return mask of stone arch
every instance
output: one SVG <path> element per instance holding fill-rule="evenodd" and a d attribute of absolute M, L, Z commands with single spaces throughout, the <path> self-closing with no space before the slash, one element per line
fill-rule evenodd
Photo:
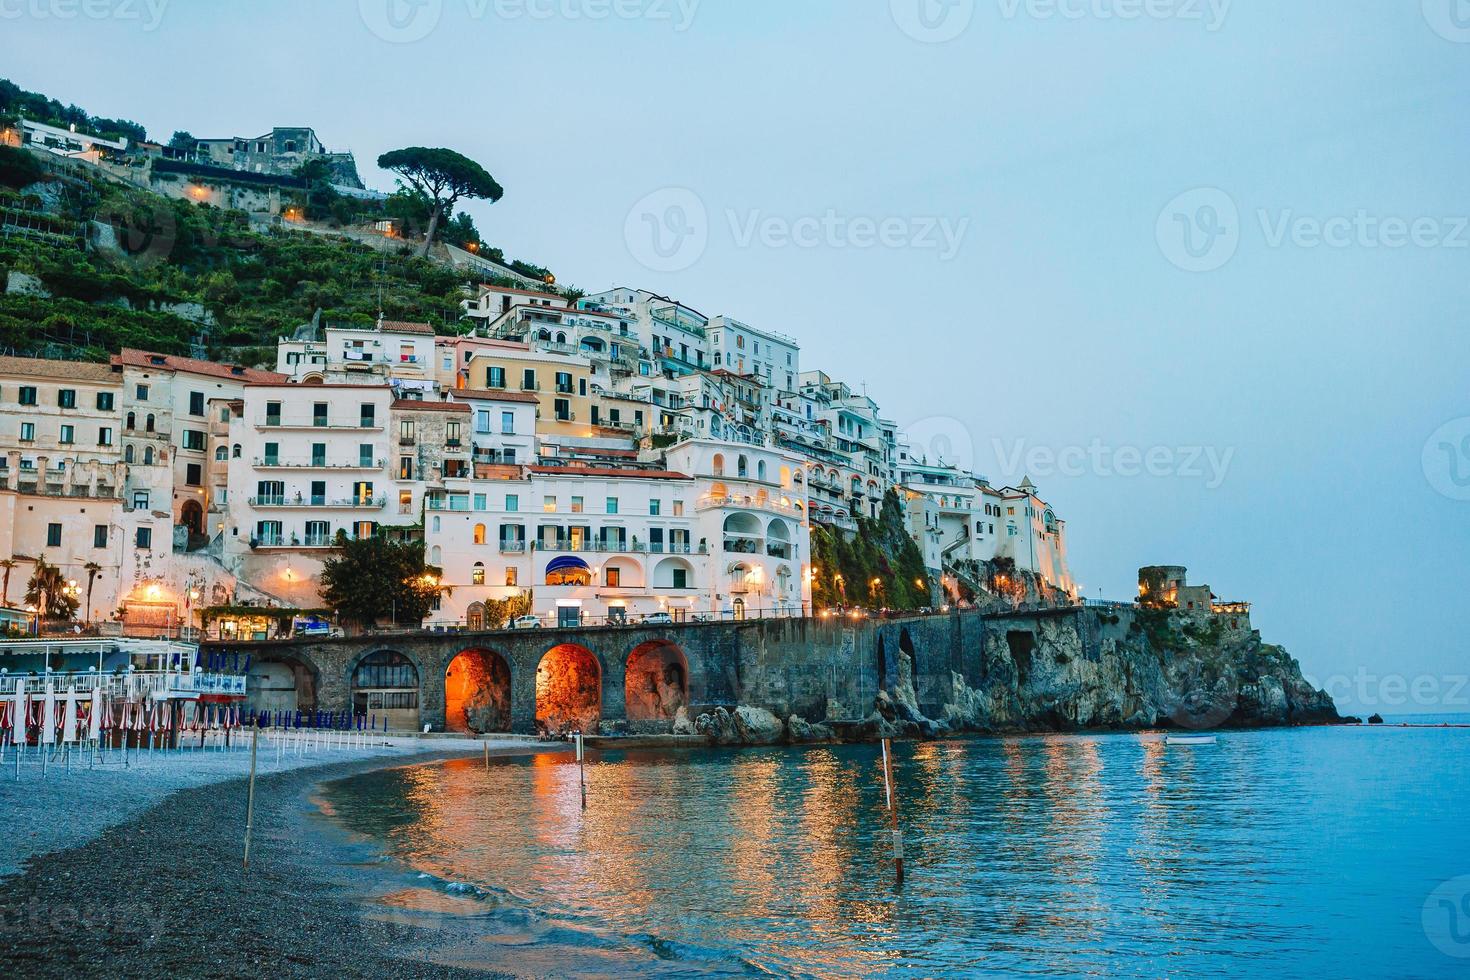
<path fill-rule="evenodd" d="M 482 602 L 475 601 L 469 604 L 466 610 L 466 628 L 472 632 L 484 631 L 487 615 L 487 606 Z"/>
<path fill-rule="evenodd" d="M 188 528 L 190 535 L 203 535 L 204 518 L 202 505 L 197 500 L 189 499 L 183 502 L 180 511 L 180 524 Z"/>
<path fill-rule="evenodd" d="M 640 644 L 629 653 L 625 667 L 624 689 L 626 718 L 631 723 L 648 722 L 671 723 L 679 709 L 688 704 L 688 661 L 683 649 L 671 641 L 659 639 Z"/>
<path fill-rule="evenodd" d="M 658 589 L 676 589 L 680 588 L 691 589 L 696 588 L 696 581 L 694 569 L 690 562 L 680 557 L 665 557 L 655 566 L 653 574 L 653 588 Z M 679 572 L 683 573 L 683 586 L 679 585 Z"/>
<path fill-rule="evenodd" d="M 602 669 L 597 657 L 584 647 L 574 643 L 563 643 L 553 647 L 543 655 L 537 667 L 535 681 L 535 724 L 538 732 L 558 734 L 577 730 L 597 734 L 601 716 Z"/>
<path fill-rule="evenodd" d="M 308 713 L 317 710 L 320 672 L 315 663 L 306 657 L 292 654 L 275 656 L 253 661 L 246 682 L 246 702 L 251 711 L 280 712 L 293 715 L 297 711 Z"/>
<path fill-rule="evenodd" d="M 605 587 L 632 588 L 645 588 L 643 566 L 636 560 L 626 556 L 610 557 L 602 563 L 602 583 Z"/>
<path fill-rule="evenodd" d="M 712 475 L 719 477 L 724 475 L 725 459 L 723 453 L 716 453 L 712 458 L 712 464 L 711 469 Z"/>
<path fill-rule="evenodd" d="M 354 713 L 370 715 L 380 726 L 386 717 L 390 730 L 416 730 L 420 724 L 421 665 L 405 653 L 392 649 L 378 649 L 365 654 L 354 662 L 349 671 L 349 682 Z"/>
<path fill-rule="evenodd" d="M 445 697 L 446 729 L 475 734 L 509 731 L 511 726 L 511 668 L 505 657 L 493 650 L 482 648 L 471 648 L 460 651 L 448 664 L 445 675 Z"/>

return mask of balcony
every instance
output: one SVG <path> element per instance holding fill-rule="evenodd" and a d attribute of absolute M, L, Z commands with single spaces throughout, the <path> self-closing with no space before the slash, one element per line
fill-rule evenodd
<path fill-rule="evenodd" d="M 387 464 L 385 459 L 329 460 L 324 457 L 315 457 L 308 461 L 286 460 L 276 457 L 262 457 L 253 459 L 253 466 L 262 469 L 341 469 L 376 470 L 381 469 Z"/>
<path fill-rule="evenodd" d="M 361 419 L 355 422 L 335 421 L 314 417 L 310 418 L 296 417 L 291 418 L 267 415 L 255 423 L 258 428 L 290 430 L 365 431 L 381 430 L 382 425 L 370 419 Z"/>
<path fill-rule="evenodd" d="M 514 540 L 503 540 L 498 543 L 499 551 L 504 554 L 524 554 L 527 549 L 526 541 Z"/>
<path fill-rule="evenodd" d="M 328 498 L 324 496 L 310 496 L 297 494 L 293 496 L 273 496 L 253 497 L 249 499 L 250 506 L 257 508 L 302 509 L 380 509 L 388 504 L 385 496 L 353 498 Z"/>
<path fill-rule="evenodd" d="M 761 510 L 801 519 L 804 515 L 803 509 L 794 503 L 783 503 L 778 499 L 728 495 L 707 495 L 697 499 L 696 508 L 702 510 L 727 508 L 736 509 L 752 509 Z"/>

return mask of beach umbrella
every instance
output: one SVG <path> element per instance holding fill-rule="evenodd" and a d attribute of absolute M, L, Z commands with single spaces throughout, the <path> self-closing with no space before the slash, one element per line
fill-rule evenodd
<path fill-rule="evenodd" d="M 47 745 L 55 743 L 55 727 L 56 717 L 55 712 L 56 700 L 53 688 L 48 681 L 42 701 L 41 732 L 41 744 Z"/>
<path fill-rule="evenodd" d="M 88 740 L 95 741 L 99 740 L 104 710 L 102 702 L 102 696 L 100 687 L 93 687 L 88 718 L 89 724 Z"/>
<path fill-rule="evenodd" d="M 68 690 L 65 695 L 63 707 L 62 741 L 66 743 L 77 741 L 78 723 L 77 715 L 78 699 L 74 684 Z"/>
<path fill-rule="evenodd" d="M 16 688 L 11 716 L 12 734 L 12 742 L 18 745 L 24 743 L 26 736 L 26 725 L 28 709 L 28 701 L 25 691 L 25 678 L 17 677 Z"/>

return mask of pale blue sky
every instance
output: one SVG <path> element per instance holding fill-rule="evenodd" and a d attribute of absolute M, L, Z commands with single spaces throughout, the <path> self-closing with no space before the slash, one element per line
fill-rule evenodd
<path fill-rule="evenodd" d="M 1318 678 L 1429 674 L 1447 692 L 1465 672 L 1470 503 L 1452 477 L 1469 472 L 1470 350 L 1465 321 L 1470 253 L 1467 126 L 1470 38 L 1446 0 L 1235 0 L 1153 0 L 1154 17 L 1104 16 L 1143 8 L 1124 0 L 931 2 L 929 24 L 952 40 L 923 44 L 912 0 L 701 0 L 687 23 L 676 0 L 618 0 L 641 17 L 591 19 L 601 0 L 430 0 L 385 20 L 386 0 L 118 3 L 99 18 L 58 19 L 66 0 L 26 0 L 0 9 L 5 76 L 99 114 L 138 118 L 158 138 L 184 127 L 199 136 L 254 135 L 276 125 L 312 125 L 330 146 L 355 150 L 368 182 L 389 185 L 371 163 L 381 151 L 406 144 L 450 145 L 482 161 L 507 189 L 500 205 L 470 208 L 487 238 L 592 292 L 618 283 L 668 291 L 697 307 L 798 336 L 806 365 L 867 385 L 892 419 L 971 440 L 977 467 L 1001 483 L 1013 447 L 1206 447 L 1230 464 L 1217 488 L 1203 475 L 1032 474 L 1070 526 L 1073 569 L 1090 593 L 1129 598 L 1139 563 L 1181 562 L 1224 597 L 1255 600 L 1257 624 Z M 790 223 L 831 213 L 923 229 L 929 218 L 965 230 L 954 256 L 910 245 L 860 248 L 842 236 L 805 248 L 740 233 L 753 216 Z M 635 202 L 669 187 L 691 190 L 706 213 L 707 247 L 675 272 L 651 272 L 624 230 Z M 1178 219 L 1202 233 L 1210 219 L 1195 188 L 1218 188 L 1238 217 L 1193 273 Z M 1299 222 L 1362 214 L 1370 230 L 1329 246 Z M 1394 237 L 1382 219 L 1419 220 L 1417 245 L 1369 247 Z"/>

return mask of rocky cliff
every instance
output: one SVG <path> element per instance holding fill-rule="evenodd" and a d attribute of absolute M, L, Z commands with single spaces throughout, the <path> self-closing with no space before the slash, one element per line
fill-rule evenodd
<path fill-rule="evenodd" d="M 1058 611 L 1027 618 L 1024 631 L 1013 617 L 987 617 L 980 648 L 965 659 L 979 664 L 970 676 L 949 670 L 946 677 L 924 676 L 916 684 L 912 657 L 899 653 L 896 676 L 874 700 L 854 711 L 829 702 L 823 718 L 791 714 L 783 722 L 760 704 L 706 713 L 689 724 L 691 730 L 721 743 L 863 739 L 904 735 L 930 737 L 963 732 L 1023 732 L 1170 728 L 1194 730 L 1332 723 L 1343 721 L 1329 696 L 1306 683 L 1297 662 L 1280 647 L 1263 643 L 1258 632 L 1230 627 L 1230 619 L 1168 611 L 1126 609 Z"/>

